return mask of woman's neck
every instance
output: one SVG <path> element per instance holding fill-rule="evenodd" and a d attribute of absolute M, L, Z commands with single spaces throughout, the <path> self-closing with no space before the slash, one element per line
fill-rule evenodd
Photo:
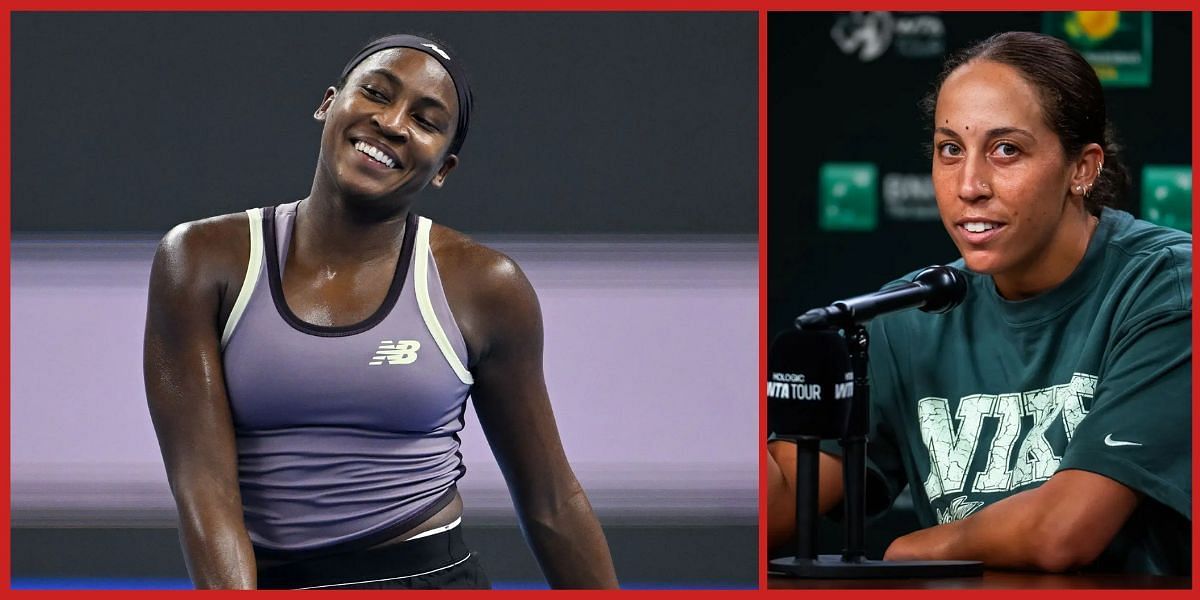
<path fill-rule="evenodd" d="M 993 275 L 993 280 L 999 295 L 1008 300 L 1024 300 L 1045 292 L 1061 284 L 1072 274 L 1082 261 L 1099 222 L 1099 218 L 1081 207 L 1069 216 L 1064 215 L 1064 220 L 1043 252 L 1038 253 L 1028 264 L 1018 266 L 1005 272 Z"/>
<path fill-rule="evenodd" d="M 409 212 L 409 206 L 392 207 L 362 206 L 335 196 L 310 196 L 299 202 L 293 234 L 293 248 L 301 256 L 316 258 L 327 263 L 364 262 L 392 257 L 398 250 Z"/>

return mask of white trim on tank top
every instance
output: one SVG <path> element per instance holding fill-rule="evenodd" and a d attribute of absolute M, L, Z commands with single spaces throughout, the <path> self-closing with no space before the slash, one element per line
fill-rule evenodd
<path fill-rule="evenodd" d="M 261 270 L 263 255 L 263 243 L 262 208 L 254 208 L 245 210 L 249 218 L 250 252 L 247 269 L 242 286 L 224 328 L 221 339 L 221 349 L 225 348 L 252 295 Z"/>
<path fill-rule="evenodd" d="M 465 562 L 471 558 L 473 554 L 469 552 L 466 556 L 450 564 L 434 569 L 414 574 L 381 579 L 347 582 L 300 588 L 294 588 L 300 590 L 327 589 L 343 586 L 384 582 L 417 577 L 427 575 L 449 569 Z"/>
<path fill-rule="evenodd" d="M 473 377 L 456 353 L 434 312 L 428 289 L 428 261 L 432 259 L 429 247 L 429 235 L 432 223 L 429 219 L 420 216 L 416 236 L 414 258 L 415 267 L 414 278 L 415 291 L 419 309 L 426 326 L 448 363 L 462 382 L 468 385 L 473 384 Z M 222 333 L 221 344 L 222 350 L 226 346 L 253 294 L 262 267 L 264 244 L 261 207 L 246 210 L 249 220 L 250 252 L 246 274 L 238 296 Z"/>
<path fill-rule="evenodd" d="M 429 239 L 432 221 L 420 216 L 416 236 L 414 254 L 414 264 L 415 268 L 414 279 L 415 291 L 419 309 L 428 329 L 448 363 L 463 383 L 469 385 L 473 385 L 473 376 L 457 355 L 439 321 L 433 308 L 428 289 L 428 280 L 429 262 L 432 258 L 429 245 Z"/>
<path fill-rule="evenodd" d="M 406 542 L 432 536 L 452 529 L 460 525 L 462 520 L 460 516 L 450 523 L 446 525 L 431 529 L 413 536 L 403 541 Z"/>

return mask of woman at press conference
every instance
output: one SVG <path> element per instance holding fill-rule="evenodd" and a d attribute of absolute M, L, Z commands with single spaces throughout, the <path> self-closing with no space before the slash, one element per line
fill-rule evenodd
<path fill-rule="evenodd" d="M 908 486 L 920 528 L 890 542 L 885 560 L 980 560 L 989 568 L 1170 574 L 1191 573 L 1191 234 L 1146 223 L 1118 209 L 1129 180 L 1107 118 L 1102 86 L 1088 62 L 1061 40 L 1036 33 L 1011 32 L 995 35 L 950 57 L 924 103 L 932 133 L 931 175 L 941 221 L 962 257 L 952 265 L 963 271 L 969 288 L 962 305 L 945 313 L 899 312 L 870 321 L 871 428 L 868 449 L 867 507 L 881 512 Z M 796 445 L 779 439 L 768 443 L 768 544 L 777 548 L 794 533 Z M 843 498 L 840 449 L 827 441 L 820 457 L 819 511 L 830 512 Z"/>

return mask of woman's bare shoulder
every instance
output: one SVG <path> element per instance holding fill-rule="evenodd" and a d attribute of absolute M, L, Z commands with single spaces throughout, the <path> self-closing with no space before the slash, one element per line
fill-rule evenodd
<path fill-rule="evenodd" d="M 438 224 L 433 224 L 430 236 L 430 245 L 443 278 L 466 278 L 485 288 L 496 286 L 503 288 L 514 285 L 528 286 L 527 279 L 515 261 L 504 253 L 480 243 L 464 233 Z"/>
<path fill-rule="evenodd" d="M 182 223 L 169 230 L 160 241 L 156 254 L 156 262 L 164 266 L 163 273 L 173 279 L 180 277 L 196 280 L 194 283 L 226 281 L 236 272 L 244 272 L 250 248 L 249 217 L 246 212 L 238 212 Z"/>

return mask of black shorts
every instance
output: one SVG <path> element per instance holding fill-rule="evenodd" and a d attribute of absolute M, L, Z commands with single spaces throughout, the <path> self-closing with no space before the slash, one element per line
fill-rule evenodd
<path fill-rule="evenodd" d="M 258 589 L 489 589 L 490 583 L 477 558 L 466 546 L 462 538 L 461 527 L 429 536 L 381 547 L 315 557 L 258 569 Z"/>

